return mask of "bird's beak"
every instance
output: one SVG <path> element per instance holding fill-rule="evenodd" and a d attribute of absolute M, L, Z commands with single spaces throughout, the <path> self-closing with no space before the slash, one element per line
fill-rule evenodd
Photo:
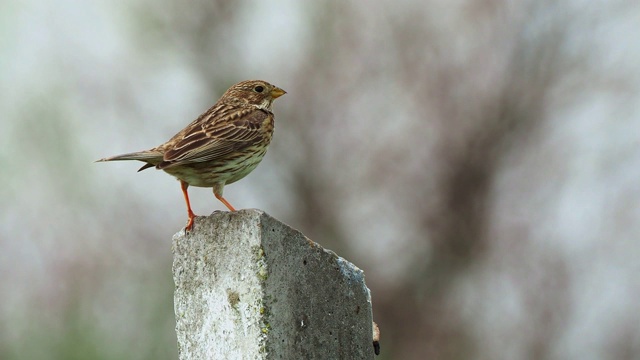
<path fill-rule="evenodd" d="M 283 90 L 277 87 L 273 87 L 275 88 L 271 91 L 271 95 L 273 99 L 277 98 L 287 93 Z"/>

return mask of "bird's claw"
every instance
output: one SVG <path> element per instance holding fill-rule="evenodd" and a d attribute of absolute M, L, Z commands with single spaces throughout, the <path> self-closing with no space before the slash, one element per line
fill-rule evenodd
<path fill-rule="evenodd" d="M 187 233 L 192 232 L 195 221 L 195 215 L 193 215 L 189 217 L 187 224 L 185 227 L 185 233 Z"/>

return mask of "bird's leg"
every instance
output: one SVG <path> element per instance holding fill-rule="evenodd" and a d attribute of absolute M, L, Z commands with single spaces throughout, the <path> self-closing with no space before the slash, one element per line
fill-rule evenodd
<path fill-rule="evenodd" d="M 237 210 L 222 196 L 222 192 L 220 188 L 218 187 L 214 187 L 213 190 L 214 196 L 226 206 L 230 211 L 234 212 Z"/>
<path fill-rule="evenodd" d="M 185 228 L 185 231 L 189 231 L 193 230 L 194 220 L 196 216 L 193 212 L 190 205 L 190 202 L 187 189 L 188 189 L 189 184 L 184 181 L 180 180 L 181 188 L 183 193 L 187 208 L 188 216 L 188 222 Z"/>

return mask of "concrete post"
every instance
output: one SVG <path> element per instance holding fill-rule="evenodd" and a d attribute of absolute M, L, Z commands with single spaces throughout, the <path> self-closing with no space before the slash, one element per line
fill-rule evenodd
<path fill-rule="evenodd" d="M 179 354 L 180 360 L 214 359 L 374 359 L 374 349 L 372 343 L 372 310 L 369 290 L 365 285 L 363 272 L 352 264 L 308 239 L 304 235 L 258 210 L 242 210 L 237 212 L 214 212 L 210 217 L 197 217 L 193 232 L 186 235 L 181 231 L 173 237 L 174 264 L 173 271 L 176 288 L 174 298 Z"/>

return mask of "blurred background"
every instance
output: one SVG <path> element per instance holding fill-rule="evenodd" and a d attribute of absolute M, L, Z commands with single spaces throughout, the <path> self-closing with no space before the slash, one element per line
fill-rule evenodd
<path fill-rule="evenodd" d="M 640 14 L 640 4 L 633 0 L 593 0 L 329 1 L 155 1 L 5 0 L 0 7 L 0 274 L 0 359 L 177 359 L 174 325 L 171 237 L 186 224 L 186 213 L 178 181 L 154 170 L 136 173 L 140 163 L 92 163 L 105 156 L 149 148 L 165 141 L 214 103 L 229 86 L 244 79 L 265 79 L 289 92 L 275 103 L 276 133 L 266 158 L 249 177 L 224 189 L 226 198 L 238 208 L 260 208 L 364 269 L 372 293 L 374 316 L 381 329 L 382 359 L 640 359 Z M 206 189 L 191 188 L 194 212 L 203 216 L 226 208 Z"/>

